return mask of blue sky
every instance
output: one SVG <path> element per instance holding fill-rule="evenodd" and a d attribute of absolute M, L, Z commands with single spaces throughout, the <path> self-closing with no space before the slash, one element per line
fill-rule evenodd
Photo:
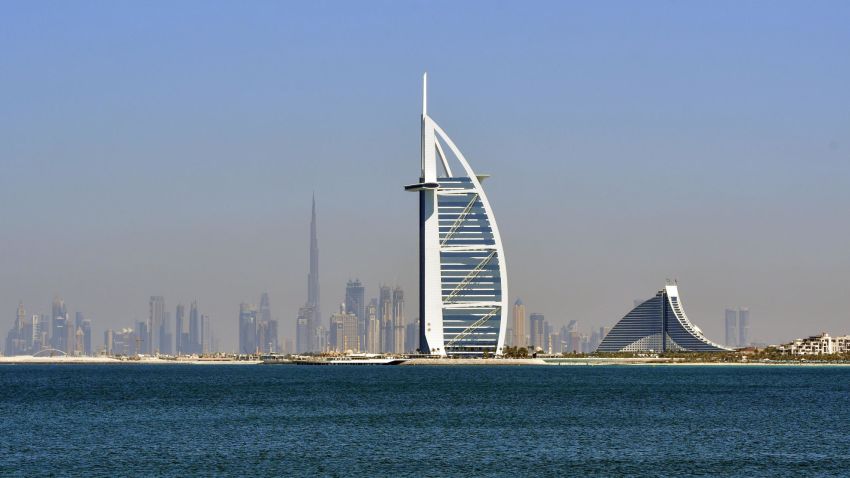
<path fill-rule="evenodd" d="M 504 237 L 512 295 L 559 324 L 575 318 L 588 327 L 614 323 L 637 297 L 651 296 L 667 277 L 678 277 L 691 319 L 720 341 L 724 306 L 750 306 L 756 339 L 770 342 L 821 331 L 850 333 L 850 225 L 850 3 L 830 2 L 185 2 L 4 2 L 0 8 L 0 306 L 11 325 L 18 299 L 33 313 L 46 312 L 54 293 L 93 317 L 97 327 L 122 326 L 147 316 L 147 297 L 164 294 L 169 309 L 198 297 L 226 346 L 232 346 L 239 301 L 255 301 L 267 289 L 286 336 L 306 295 L 307 233 L 310 195 L 315 190 L 319 203 L 324 311 L 343 299 L 345 279 L 360 276 L 372 296 L 381 282 L 402 284 L 409 294 L 408 316 L 416 316 L 416 198 L 400 189 L 417 177 L 421 73 L 430 72 L 429 112 L 450 134 L 476 169 L 493 175 L 486 186 Z"/>

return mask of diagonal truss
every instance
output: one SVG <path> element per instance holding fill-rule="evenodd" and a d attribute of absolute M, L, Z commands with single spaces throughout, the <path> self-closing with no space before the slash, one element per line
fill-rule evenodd
<path fill-rule="evenodd" d="M 501 309 L 501 307 L 496 307 L 492 309 L 478 320 L 469 326 L 457 335 L 450 341 L 444 346 L 447 348 L 452 347 L 458 342 L 462 340 L 469 335 L 476 329 L 480 327 L 489 320 L 497 314 Z"/>
<path fill-rule="evenodd" d="M 459 215 L 452 225 L 450 229 L 446 235 L 441 242 L 441 246 L 445 246 L 449 240 L 453 237 L 467 217 L 473 208 L 478 198 L 478 193 L 473 193 L 471 198 L 469 202 Z"/>
<path fill-rule="evenodd" d="M 471 283 L 481 272 L 495 255 L 497 251 L 493 250 L 473 269 L 462 280 L 443 301 L 445 303 L 449 302 Z"/>

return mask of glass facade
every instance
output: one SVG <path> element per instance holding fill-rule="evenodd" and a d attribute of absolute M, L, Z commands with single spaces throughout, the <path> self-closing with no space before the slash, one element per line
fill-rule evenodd
<path fill-rule="evenodd" d="M 491 354 L 496 354 L 503 312 L 501 307 L 502 297 L 499 259 L 492 227 L 478 191 L 470 177 L 440 177 L 437 181 L 439 185 L 437 192 L 440 248 L 440 276 L 443 307 L 443 337 L 446 354 L 455 356 Z"/>
<path fill-rule="evenodd" d="M 669 351 L 702 352 L 718 352 L 731 350 L 707 339 L 700 329 L 689 321 L 678 294 L 678 286 L 668 286 L 658 292 L 656 296 L 638 305 L 617 323 L 605 337 L 597 349 L 600 352 L 664 352 Z"/>

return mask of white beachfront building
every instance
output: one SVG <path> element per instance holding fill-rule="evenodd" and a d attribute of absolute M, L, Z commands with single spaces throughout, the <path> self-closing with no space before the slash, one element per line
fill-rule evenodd
<path fill-rule="evenodd" d="M 824 332 L 819 335 L 806 338 L 799 338 L 789 343 L 780 345 L 778 348 L 782 353 L 787 353 L 791 355 L 811 355 L 840 354 L 850 352 L 850 335 L 832 337 L 827 333 Z"/>

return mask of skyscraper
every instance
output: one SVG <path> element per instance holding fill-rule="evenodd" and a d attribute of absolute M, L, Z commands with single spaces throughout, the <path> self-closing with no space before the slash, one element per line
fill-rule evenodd
<path fill-rule="evenodd" d="M 349 280 L 346 287 L 345 296 L 345 309 L 346 313 L 354 314 L 358 320 L 358 333 L 361 338 L 361 344 L 366 344 L 366 326 L 365 303 L 365 289 L 359 279 L 355 280 Z"/>
<path fill-rule="evenodd" d="M 332 351 L 339 353 L 345 353 L 349 351 L 356 352 L 360 352 L 360 339 L 358 331 L 358 320 L 355 314 L 346 312 L 346 303 L 340 304 L 338 313 L 332 315 L 330 319 L 329 336 L 329 346 Z"/>
<path fill-rule="evenodd" d="M 31 348 L 31 342 L 32 332 L 28 330 L 26 313 L 22 302 L 19 302 L 15 321 L 13 326 L 7 336 L 4 353 L 9 356 L 27 354 Z"/>
<path fill-rule="evenodd" d="M 531 351 L 536 352 L 538 348 L 544 351 L 548 350 L 548 345 L 546 341 L 546 331 L 544 325 L 544 315 L 539 313 L 532 313 L 529 317 L 530 332 L 529 334 Z"/>
<path fill-rule="evenodd" d="M 513 346 L 518 347 L 527 347 L 526 332 L 528 328 L 526 324 L 526 310 L 523 302 L 521 299 L 517 299 L 514 304 L 513 309 L 513 327 L 514 337 L 512 341 Z"/>
<path fill-rule="evenodd" d="M 200 315 L 200 334 L 199 353 L 204 354 L 215 353 L 219 351 L 218 343 L 213 344 L 213 333 L 209 316 L 204 314 Z"/>
<path fill-rule="evenodd" d="M 299 309 L 298 315 L 296 319 L 296 353 L 305 353 L 314 351 L 313 335 L 315 334 L 315 330 L 311 327 L 314 313 L 313 306 L 305 305 Z"/>
<path fill-rule="evenodd" d="M 88 356 L 93 355 L 92 340 L 92 328 L 90 319 L 84 319 L 79 330 L 81 330 L 83 338 L 82 349 L 82 353 Z"/>
<path fill-rule="evenodd" d="M 312 207 L 310 229 L 309 267 L 307 289 L 307 303 L 299 309 L 298 316 L 296 320 L 296 353 L 303 353 L 322 350 L 326 344 L 322 338 L 323 332 L 319 333 L 319 328 L 325 329 L 321 323 L 319 274 L 319 253 L 317 233 L 317 220 L 315 194 L 312 199 Z"/>
<path fill-rule="evenodd" d="M 738 311 L 734 309 L 728 308 L 725 311 L 725 346 L 733 348 L 738 346 Z"/>
<path fill-rule="evenodd" d="M 257 310 L 255 306 L 251 304 L 241 303 L 240 305 L 238 325 L 239 339 L 239 354 L 252 354 L 257 353 Z"/>
<path fill-rule="evenodd" d="M 146 343 L 143 346 L 143 353 L 152 354 L 156 354 L 160 353 L 161 328 L 164 321 L 166 312 L 165 307 L 164 297 L 160 296 L 151 296 L 149 303 L 149 316 L 147 324 L 147 331 L 148 335 Z"/>
<path fill-rule="evenodd" d="M 55 296 L 52 303 L 52 314 L 50 319 L 49 334 L 49 339 L 52 347 L 57 350 L 66 351 L 67 347 L 67 325 L 68 317 L 66 307 L 64 302 L 60 297 Z"/>
<path fill-rule="evenodd" d="M 393 353 L 404 353 L 405 339 L 405 327 L 404 304 L 404 294 L 402 289 L 398 286 L 394 288 L 392 295 L 393 307 L 392 319 L 393 333 Z"/>
<path fill-rule="evenodd" d="M 381 331 L 381 352 L 390 353 L 394 351 L 393 343 L 392 314 L 392 291 L 390 287 L 382 285 L 379 290 L 379 296 L 377 308 Z"/>
<path fill-rule="evenodd" d="M 321 325 L 320 298 L 319 267 L 319 251 L 317 233 L 317 220 L 315 194 L 312 199 L 312 206 L 310 230 L 310 250 L 309 263 L 308 286 L 308 296 L 307 305 L 311 307 L 313 314 L 310 325 L 311 329 L 311 334 L 315 336 L 315 329 Z"/>
<path fill-rule="evenodd" d="M 738 347 L 748 347 L 750 344 L 750 314 L 748 308 L 739 308 L 738 312 L 739 320 L 739 334 Z"/>
<path fill-rule="evenodd" d="M 419 350 L 418 339 L 419 341 L 419 319 L 417 316 L 412 322 L 408 323 L 405 327 L 405 340 L 404 351 L 409 353 L 411 352 L 415 352 Z"/>
<path fill-rule="evenodd" d="M 193 354 L 199 354 L 203 353 L 202 345 L 202 325 L 198 307 L 198 303 L 195 299 L 190 306 L 189 320 L 188 343 L 186 353 Z"/>
<path fill-rule="evenodd" d="M 421 119 L 421 171 L 418 183 L 405 186 L 405 190 L 418 193 L 420 222 L 420 348 L 427 353 L 460 356 L 481 356 L 485 354 L 501 355 L 507 326 L 508 286 L 502 242 L 489 202 L 480 182 L 487 176 L 476 174 L 455 144 L 427 113 L 427 77 L 423 77 L 423 109 Z M 451 158 L 464 171 L 458 175 L 452 173 Z M 443 172 L 438 175 L 438 161 Z"/>
<path fill-rule="evenodd" d="M 371 299 L 371 300 L 366 308 L 366 340 L 365 344 L 366 352 L 371 353 L 381 353 L 381 326 L 377 311 L 377 299 Z"/>
<path fill-rule="evenodd" d="M 280 352 L 278 329 L 277 321 L 272 319 L 269 296 L 267 292 L 262 292 L 258 314 L 259 327 L 261 333 L 258 332 L 258 345 L 262 353 L 276 353 Z"/>
<path fill-rule="evenodd" d="M 176 305 L 175 320 L 175 346 L 176 354 L 180 355 L 188 353 L 189 346 L 188 341 L 188 332 L 185 331 L 185 307 L 181 304 Z"/>
<path fill-rule="evenodd" d="M 56 316 L 52 322 L 52 328 L 51 339 L 53 348 L 67 353 L 68 349 L 68 335 L 69 321 L 67 315 L 61 316 Z"/>

